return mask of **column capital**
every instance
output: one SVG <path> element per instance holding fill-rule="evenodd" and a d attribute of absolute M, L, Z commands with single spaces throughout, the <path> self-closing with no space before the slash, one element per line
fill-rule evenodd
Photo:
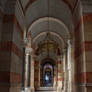
<path fill-rule="evenodd" d="M 71 39 L 68 39 L 67 42 L 68 45 L 71 45 L 72 43 Z"/>
<path fill-rule="evenodd" d="M 34 50 L 31 48 L 26 48 L 26 54 L 32 54 L 30 53 Z"/>
<path fill-rule="evenodd" d="M 28 39 L 26 38 L 22 40 L 22 44 L 21 44 L 23 48 L 24 46 L 26 48 L 28 41 Z"/>
<path fill-rule="evenodd" d="M 27 44 L 28 43 L 28 39 L 26 38 L 24 39 L 23 40 L 24 44 Z"/>
<path fill-rule="evenodd" d="M 67 44 L 70 45 L 68 44 L 72 45 L 73 41 L 73 38 L 71 37 L 67 39 Z"/>

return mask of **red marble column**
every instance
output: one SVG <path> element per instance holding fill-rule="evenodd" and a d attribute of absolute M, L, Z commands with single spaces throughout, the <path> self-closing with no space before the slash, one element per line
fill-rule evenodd
<path fill-rule="evenodd" d="M 35 59 L 34 69 L 35 67 L 34 72 L 34 85 L 36 91 L 39 87 L 39 61 L 36 61 Z"/>
<path fill-rule="evenodd" d="M 34 71 L 35 67 L 34 68 L 35 64 L 35 58 L 34 53 L 32 48 L 31 55 L 31 91 L 34 92 L 35 88 L 34 90 L 34 77 L 35 71 L 34 73 L 35 69 Z"/>
<path fill-rule="evenodd" d="M 53 83 L 53 87 L 57 87 L 57 69 L 55 65 L 54 68 L 54 78 Z"/>
<path fill-rule="evenodd" d="M 58 81 L 57 79 L 58 83 L 58 91 L 61 91 L 62 87 L 62 64 L 61 57 L 59 57 L 59 59 L 57 63 L 58 63 Z"/>

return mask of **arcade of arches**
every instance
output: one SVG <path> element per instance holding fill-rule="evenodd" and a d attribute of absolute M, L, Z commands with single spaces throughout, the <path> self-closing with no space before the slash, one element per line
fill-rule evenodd
<path fill-rule="evenodd" d="M 92 92 L 92 30 L 92 0 L 0 0 L 0 92 L 50 92 L 48 91 L 55 92 Z"/>

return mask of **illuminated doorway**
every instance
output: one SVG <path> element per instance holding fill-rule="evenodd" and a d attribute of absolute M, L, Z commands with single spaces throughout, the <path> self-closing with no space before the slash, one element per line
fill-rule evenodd
<path fill-rule="evenodd" d="M 53 86 L 53 66 L 50 64 L 48 63 L 44 65 L 43 68 L 43 80 L 44 86 Z"/>

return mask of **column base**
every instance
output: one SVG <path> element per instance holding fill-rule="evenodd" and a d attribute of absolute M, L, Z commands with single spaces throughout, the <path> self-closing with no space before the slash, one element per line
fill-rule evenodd
<path fill-rule="evenodd" d="M 62 90 L 62 92 L 74 92 L 71 90 Z"/>
<path fill-rule="evenodd" d="M 31 87 L 26 87 L 25 90 L 25 92 L 31 92 Z"/>
<path fill-rule="evenodd" d="M 62 90 L 62 92 L 68 92 L 68 90 Z"/>
<path fill-rule="evenodd" d="M 10 86 L 9 92 L 21 92 L 21 86 L 17 86 L 11 85 L 13 86 Z M 7 92 L 7 91 L 6 90 L 6 92 Z"/>
<path fill-rule="evenodd" d="M 81 83 L 83 84 L 76 84 L 74 90 L 76 92 L 87 92 L 87 87 L 85 83 Z M 90 91 L 89 90 L 89 92 L 90 92 Z"/>
<path fill-rule="evenodd" d="M 67 89 L 69 90 L 64 91 L 67 92 L 72 92 L 74 91 Z"/>
<path fill-rule="evenodd" d="M 33 88 L 31 88 L 31 92 L 34 92 L 36 90 Z"/>
<path fill-rule="evenodd" d="M 61 92 L 62 88 L 58 88 L 57 91 L 57 92 Z"/>
<path fill-rule="evenodd" d="M 62 90 L 62 92 L 66 92 L 66 90 Z"/>
<path fill-rule="evenodd" d="M 20 91 L 23 92 L 25 92 L 25 90 Z"/>

